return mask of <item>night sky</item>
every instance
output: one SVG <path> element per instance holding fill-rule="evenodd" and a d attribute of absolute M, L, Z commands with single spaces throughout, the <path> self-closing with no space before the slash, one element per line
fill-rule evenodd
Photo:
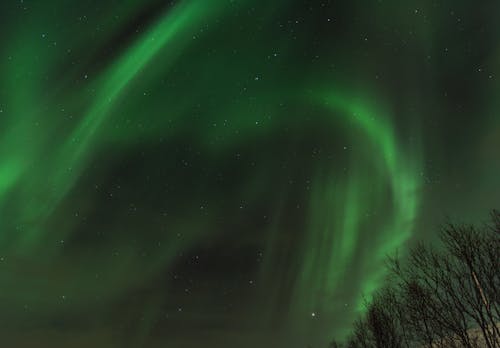
<path fill-rule="evenodd" d="M 484 222 L 490 209 L 500 207 L 500 1 L 382 0 L 333 1 L 325 0 L 106 0 L 61 0 L 25 1 L 1 0 L 0 5 L 0 347 L 248 348 L 325 347 L 332 338 L 345 336 L 366 299 L 384 282 L 384 257 L 398 249 L 402 256 L 414 241 L 434 241 L 438 225 L 448 218 L 466 222 Z"/>

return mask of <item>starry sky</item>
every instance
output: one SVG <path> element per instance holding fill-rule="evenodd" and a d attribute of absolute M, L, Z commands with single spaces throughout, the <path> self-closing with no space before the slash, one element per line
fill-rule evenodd
<path fill-rule="evenodd" d="M 131 0 L 31 1 L 0 1 L 0 332 L 3 347 L 189 348 L 194 347 L 325 347 L 332 338 L 346 335 L 354 318 L 363 311 L 362 304 L 384 281 L 384 257 L 398 249 L 402 255 L 415 240 L 434 241 L 436 228 L 447 217 L 467 222 L 485 221 L 489 209 L 500 207 L 500 2 L 444 0 L 361 0 L 345 1 L 323 0 Z"/>

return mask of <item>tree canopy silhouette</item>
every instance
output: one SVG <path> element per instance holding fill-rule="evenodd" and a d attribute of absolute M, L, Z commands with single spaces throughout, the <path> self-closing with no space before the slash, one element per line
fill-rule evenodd
<path fill-rule="evenodd" d="M 480 226 L 449 223 L 442 227 L 439 236 L 442 245 L 436 246 L 419 243 L 411 249 L 407 258 L 401 259 L 397 255 L 388 258 L 387 266 L 389 275 L 386 284 L 365 304 L 366 310 L 363 316 L 355 321 L 352 332 L 344 346 L 350 348 L 466 347 L 471 348 L 481 347 L 500 348 L 500 332 L 499 293 L 500 211 L 494 210 L 491 214 L 491 223 Z M 331 347 L 341 347 L 340 343 L 333 341 Z"/>

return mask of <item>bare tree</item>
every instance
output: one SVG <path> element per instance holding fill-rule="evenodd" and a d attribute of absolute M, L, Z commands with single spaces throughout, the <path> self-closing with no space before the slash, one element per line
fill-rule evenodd
<path fill-rule="evenodd" d="M 413 331 L 417 339 L 427 346 L 454 346 L 458 342 L 461 347 L 473 347 L 477 344 L 471 334 L 471 329 L 477 328 L 481 330 L 485 347 L 499 348 L 498 315 L 498 290 L 499 286 L 498 271 L 499 267 L 498 260 L 499 251 L 500 219 L 498 212 L 492 212 L 493 225 L 480 229 L 473 226 L 448 224 L 442 230 L 440 236 L 444 249 L 439 251 L 435 248 L 420 244 L 411 250 L 404 268 L 396 257 L 390 260 L 390 269 L 398 281 L 404 297 L 401 303 L 409 315 L 410 320 L 406 323 L 408 327 L 407 333 Z"/>
<path fill-rule="evenodd" d="M 375 341 L 373 337 L 372 333 L 367 322 L 364 318 L 360 318 L 355 321 L 353 333 L 347 343 L 347 348 L 376 348 Z"/>
<path fill-rule="evenodd" d="M 376 346 L 378 348 L 386 347 L 387 348 L 399 348 L 403 347 L 403 340 L 402 329 L 396 305 L 393 301 L 394 297 L 393 289 L 387 286 L 375 294 L 371 302 L 367 306 L 366 321 Z"/>
<path fill-rule="evenodd" d="M 492 214 L 493 224 L 479 230 L 475 227 L 466 225 L 458 226 L 449 223 L 441 232 L 441 239 L 450 255 L 446 263 L 446 269 L 456 282 L 460 298 L 455 300 L 461 302 L 464 311 L 469 318 L 480 328 L 483 335 L 485 346 L 492 348 L 500 347 L 500 333 L 497 324 L 499 320 L 499 276 L 500 226 L 500 214 L 495 210 Z"/>
<path fill-rule="evenodd" d="M 441 229 L 440 238 L 442 246 L 438 248 L 422 244 L 417 245 L 411 249 L 408 256 L 402 261 L 396 256 L 388 259 L 389 277 L 387 285 L 377 292 L 370 303 L 366 304 L 366 315 L 355 322 L 353 332 L 347 343 L 347 347 L 375 348 L 424 347 L 432 348 L 459 347 L 472 348 L 477 347 L 500 348 L 499 317 L 499 294 L 500 212 L 492 211 L 492 224 L 479 227 L 464 225 L 448 224 Z"/>

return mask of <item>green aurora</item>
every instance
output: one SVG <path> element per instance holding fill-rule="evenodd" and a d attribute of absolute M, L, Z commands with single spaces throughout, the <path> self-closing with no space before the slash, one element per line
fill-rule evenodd
<path fill-rule="evenodd" d="M 432 240 L 436 225 L 447 215 L 475 222 L 500 203 L 500 118 L 497 114 L 500 70 L 500 4 L 489 0 L 480 5 L 467 1 L 356 1 L 352 2 L 280 0 L 261 2 L 247 0 L 117 1 L 50 1 L 3 2 L 0 6 L 2 53 L 0 57 L 0 328 L 4 343 L 13 347 L 291 347 L 324 347 L 333 336 L 341 337 L 384 278 L 384 257 L 418 240 Z"/>

